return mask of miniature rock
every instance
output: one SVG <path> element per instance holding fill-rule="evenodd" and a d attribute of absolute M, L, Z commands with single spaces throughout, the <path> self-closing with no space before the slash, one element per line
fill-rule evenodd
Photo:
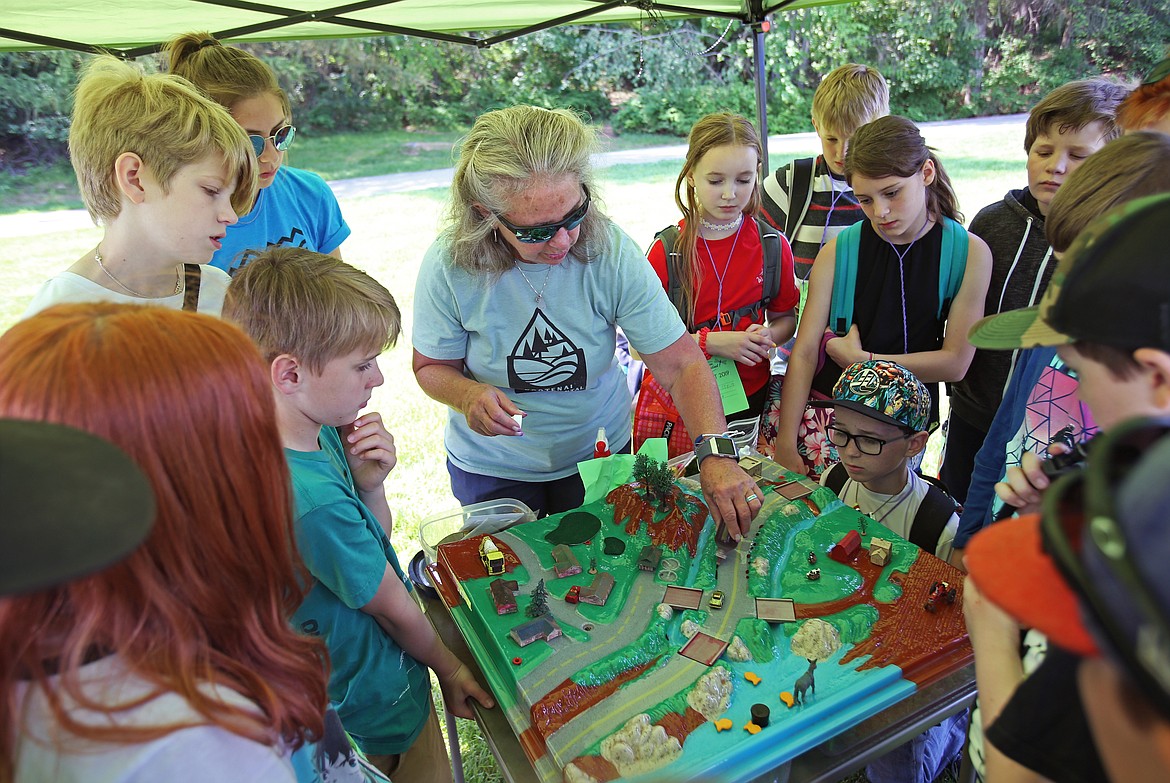
<path fill-rule="evenodd" d="M 739 636 L 735 636 L 733 639 L 726 652 L 727 657 L 733 661 L 744 662 L 752 660 L 752 656 L 750 651 Z"/>
<path fill-rule="evenodd" d="M 664 620 L 668 620 L 672 619 L 674 612 L 672 607 L 663 603 L 659 603 L 656 609 L 659 616 Z"/>
<path fill-rule="evenodd" d="M 680 631 L 688 639 L 693 637 L 701 628 L 700 625 L 691 620 L 686 620 L 681 624 Z"/>
<path fill-rule="evenodd" d="M 722 666 L 715 666 L 696 681 L 695 686 L 687 694 L 687 704 L 708 719 L 713 719 L 727 710 L 733 689 L 730 671 Z M 729 720 L 727 728 L 732 727 Z"/>

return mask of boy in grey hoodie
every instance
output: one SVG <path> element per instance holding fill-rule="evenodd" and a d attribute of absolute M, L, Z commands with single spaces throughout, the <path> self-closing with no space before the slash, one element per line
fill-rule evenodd
<path fill-rule="evenodd" d="M 1116 82 L 1098 78 L 1070 82 L 1050 92 L 1032 110 L 1027 121 L 1024 147 L 1027 154 L 1028 187 L 1008 192 L 1003 200 L 983 208 L 970 224 L 970 231 L 985 240 L 993 253 L 992 275 L 985 303 L 985 316 L 1036 305 L 1047 286 L 1056 265 L 1045 235 L 1044 220 L 1051 200 L 1064 181 L 1088 156 L 1121 133 L 1115 122 L 1117 107 L 1130 91 Z M 939 476 L 953 497 L 964 503 L 976 455 L 994 418 L 1017 353 L 977 350 L 964 379 L 951 385 L 947 442 Z"/>

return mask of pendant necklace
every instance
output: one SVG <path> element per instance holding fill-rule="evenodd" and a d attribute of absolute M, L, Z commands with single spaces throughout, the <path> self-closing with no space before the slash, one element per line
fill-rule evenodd
<path fill-rule="evenodd" d="M 707 221 L 700 213 L 699 219 L 700 225 L 709 231 L 718 233 L 738 229 L 744 220 L 742 211 L 736 219 L 726 224 L 718 224 Z"/>
<path fill-rule="evenodd" d="M 518 261 L 515 266 L 526 283 L 535 295 L 535 302 L 538 307 L 541 302 L 551 274 L 552 265 L 546 265 L 546 276 L 543 284 L 539 292 L 532 285 L 525 274 Z"/>
<path fill-rule="evenodd" d="M 722 323 L 719 319 L 723 312 L 722 303 L 723 283 L 733 257 L 742 226 L 742 212 L 728 257 L 721 274 L 717 268 L 706 237 L 700 236 L 706 249 L 711 266 L 718 283 L 716 317 L 716 324 L 722 331 Z M 706 228 L 708 224 L 700 216 L 700 223 Z"/>
<path fill-rule="evenodd" d="M 908 325 L 905 287 L 904 260 L 917 241 L 932 227 L 933 223 L 928 214 L 925 225 L 910 242 L 903 251 L 899 252 L 898 248 L 884 233 L 879 230 L 879 234 L 888 244 L 898 259 L 901 297 L 903 329 L 903 354 L 910 353 L 908 345 Z"/>
<path fill-rule="evenodd" d="M 889 497 L 870 513 L 863 512 L 860 508 L 860 489 L 862 485 L 858 482 L 853 482 L 855 487 L 854 500 L 855 498 L 854 508 L 861 513 L 865 513 L 876 522 L 881 523 L 897 509 L 909 496 L 913 488 L 913 481 L 908 480 L 906 486 L 898 493 Z M 879 519 L 876 515 L 888 506 L 890 507 Z"/>
<path fill-rule="evenodd" d="M 105 266 L 99 249 L 95 249 L 93 258 L 96 263 L 103 273 L 112 281 L 122 289 L 133 296 L 146 299 L 159 298 L 146 295 L 132 289 L 121 281 Z M 172 295 L 177 295 L 182 292 L 182 275 L 177 271 L 176 287 Z"/>

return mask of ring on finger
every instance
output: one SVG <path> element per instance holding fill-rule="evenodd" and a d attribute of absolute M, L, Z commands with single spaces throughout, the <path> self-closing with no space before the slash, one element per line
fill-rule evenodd
<path fill-rule="evenodd" d="M 750 503 L 750 502 L 758 500 L 758 494 L 753 493 L 745 497 L 745 500 Z"/>

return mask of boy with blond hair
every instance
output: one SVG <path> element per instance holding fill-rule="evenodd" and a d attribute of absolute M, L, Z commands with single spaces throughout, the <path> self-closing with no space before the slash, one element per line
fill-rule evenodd
<path fill-rule="evenodd" d="M 256 161 L 246 134 L 228 113 L 181 77 L 146 73 L 113 57 L 97 57 L 86 65 L 77 88 L 69 136 L 69 151 L 82 197 L 94 221 L 105 228 L 98 246 L 85 252 L 71 267 L 44 283 L 26 310 L 26 317 L 57 303 L 103 301 L 158 305 L 219 315 L 229 277 L 207 265 L 230 225 L 248 210 L 256 192 Z"/>
<path fill-rule="evenodd" d="M 1027 156 L 1027 188 L 1009 191 L 1002 200 L 983 208 L 971 222 L 970 231 L 988 242 L 993 258 L 992 276 L 984 304 L 987 315 L 1028 307 L 1040 301 L 1056 267 L 1045 233 L 1045 221 L 1051 202 L 1063 183 L 1090 155 L 1121 134 L 1115 118 L 1119 106 L 1130 90 L 1115 82 L 1101 78 L 1072 81 L 1051 91 L 1029 112 L 1023 145 Z M 947 443 L 939 476 L 958 501 L 965 504 L 977 454 L 990 428 L 1018 354 L 977 349 L 964 379 L 950 386 L 950 415 L 947 426 Z"/>
<path fill-rule="evenodd" d="M 233 279 L 225 300 L 224 317 L 240 325 L 257 344 L 270 367 L 279 424 L 295 493 L 297 545 L 314 581 L 293 622 L 305 633 L 322 636 L 329 650 L 332 668 L 328 690 L 343 724 L 372 763 L 398 783 L 453 780 L 431 698 L 426 666 L 436 671 L 448 711 L 463 718 L 473 717 L 468 697 L 489 708 L 493 701 L 438 637 L 415 602 L 387 534 L 393 523 L 383 484 L 396 462 L 395 445 L 377 412 L 360 413 L 383 380 L 376 357 L 397 341 L 401 316 L 392 295 L 373 278 L 336 258 L 299 248 L 273 247 L 260 254 Z"/>
<path fill-rule="evenodd" d="M 822 146 L 822 155 L 794 160 L 778 169 L 762 183 L 762 212 L 769 222 L 784 234 L 792 246 L 795 259 L 795 272 L 803 294 L 812 265 L 821 247 L 844 229 L 865 218 L 845 178 L 844 161 L 850 138 L 859 127 L 889 114 L 889 90 L 885 79 L 877 69 L 865 65 L 847 64 L 833 70 L 822 80 L 813 97 L 811 119 Z"/>

